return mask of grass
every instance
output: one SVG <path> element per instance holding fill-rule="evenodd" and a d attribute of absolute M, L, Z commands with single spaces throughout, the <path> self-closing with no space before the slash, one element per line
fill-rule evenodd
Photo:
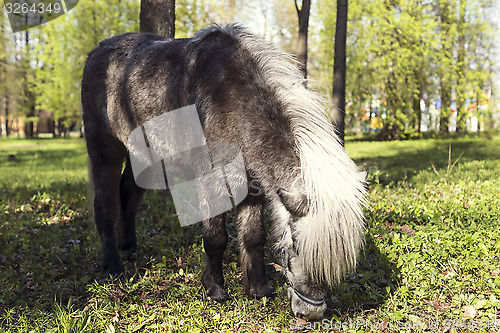
<path fill-rule="evenodd" d="M 271 251 L 266 254 L 269 271 L 277 296 L 271 299 L 255 300 L 243 296 L 234 222 L 229 224 L 230 242 L 224 266 L 231 301 L 220 305 L 205 299 L 200 283 L 203 255 L 200 225 L 180 228 L 170 198 L 161 191 L 148 191 L 138 216 L 139 249 L 135 260 L 126 263 L 127 276 L 121 281 L 107 279 L 100 270 L 100 254 L 94 225 L 88 220 L 86 197 L 87 178 L 85 145 L 81 139 L 0 140 L 0 332 L 203 332 L 216 331 L 239 332 L 274 332 L 306 329 L 357 332 L 406 332 L 410 331 L 473 332 L 500 331 L 500 227 L 500 136 L 489 139 L 474 138 L 452 139 L 450 160 L 450 140 L 422 140 L 399 142 L 348 142 L 347 150 L 366 172 L 370 185 L 366 217 L 366 245 L 362 253 L 358 270 L 333 290 L 325 320 L 321 322 L 301 322 L 293 318 L 286 296 L 284 279 L 274 268 L 273 262 L 280 263 Z"/>

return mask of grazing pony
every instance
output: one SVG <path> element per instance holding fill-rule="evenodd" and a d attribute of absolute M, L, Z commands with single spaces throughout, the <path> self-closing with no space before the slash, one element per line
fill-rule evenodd
<path fill-rule="evenodd" d="M 288 294 L 294 314 L 305 319 L 316 319 L 322 316 L 326 308 L 325 300 L 331 288 L 356 267 L 357 256 L 364 239 L 363 205 L 365 192 L 364 177 L 342 147 L 328 118 L 326 104 L 317 94 L 307 88 L 305 80 L 291 57 L 279 51 L 267 42 L 237 24 L 223 27 L 211 26 L 186 39 L 172 39 L 145 33 L 129 33 L 104 40 L 89 54 L 84 71 L 82 85 L 83 120 L 95 191 L 94 213 L 103 253 L 103 267 L 109 274 L 117 275 L 124 271 L 119 252 L 126 258 L 136 249 L 135 216 L 145 190 L 137 185 L 127 149 L 130 133 L 153 118 L 170 111 L 191 105 L 195 105 L 207 144 L 216 141 L 230 143 L 238 147 L 243 157 L 247 179 L 252 188 L 249 194 L 236 208 L 240 255 L 245 292 L 252 297 L 270 296 L 273 292 L 266 276 L 263 253 L 266 239 L 263 223 L 264 203 L 269 202 L 273 214 L 272 237 L 282 259 L 283 271 L 289 283 Z M 224 213 L 203 220 L 203 232 L 206 261 L 202 282 L 208 296 L 219 303 L 230 298 L 223 285 L 222 258 L 228 240 Z"/>

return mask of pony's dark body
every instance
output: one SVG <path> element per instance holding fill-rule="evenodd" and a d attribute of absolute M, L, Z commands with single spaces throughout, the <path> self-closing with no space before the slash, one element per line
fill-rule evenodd
<path fill-rule="evenodd" d="M 280 104 L 270 104 L 269 89 L 254 71 L 247 71 L 248 63 L 242 64 L 235 49 L 235 40 L 217 30 L 199 42 L 188 39 L 172 40 L 149 34 L 127 34 L 105 40 L 89 55 L 82 85 L 82 98 L 87 145 L 95 184 L 95 216 L 104 254 L 104 266 L 111 274 L 120 274 L 123 270 L 117 247 L 125 251 L 126 256 L 136 248 L 135 215 L 144 191 L 135 184 L 129 162 L 121 176 L 122 165 L 127 156 L 126 141 L 131 131 L 148 120 L 165 112 L 192 104 L 196 105 L 207 141 L 235 142 L 242 150 L 249 176 L 258 179 L 258 183 L 267 188 L 267 193 L 274 193 L 294 176 L 288 166 L 297 165 L 298 161 L 290 134 L 289 121 L 280 113 Z M 242 248 L 242 261 L 245 266 L 245 287 L 251 295 L 261 297 L 272 293 L 264 275 L 263 252 L 266 236 L 262 223 L 264 195 L 249 197 L 238 206 L 238 218 Z M 218 300 L 228 298 L 223 289 L 222 257 L 227 241 L 224 216 L 218 216 L 203 222 L 204 238 L 207 261 L 204 283 L 209 295 Z M 120 235 L 115 235 L 114 225 L 121 223 Z M 276 151 L 282 162 L 275 168 Z M 261 108 L 247 108 L 258 104 Z"/>
<path fill-rule="evenodd" d="M 126 147 L 131 132 L 151 119 L 164 113 L 190 105 L 196 106 L 207 144 L 220 141 L 236 145 L 242 152 L 251 194 L 237 206 L 238 234 L 245 289 L 248 294 L 255 297 L 270 296 L 272 291 L 265 274 L 263 253 L 266 237 L 263 221 L 263 208 L 266 200 L 270 202 L 274 217 L 272 229 L 277 248 L 282 251 L 285 274 L 290 284 L 289 296 L 294 313 L 312 319 L 321 317 L 326 307 L 324 300 L 329 288 L 354 268 L 363 236 L 363 221 L 361 208 L 364 192 L 364 178 L 338 142 L 331 123 L 327 118 L 321 98 L 306 88 L 301 73 L 287 57 L 260 38 L 237 26 L 210 27 L 187 39 L 169 39 L 149 34 L 126 34 L 105 40 L 89 55 L 82 80 L 82 102 L 85 131 L 95 190 L 95 219 L 102 246 L 104 267 L 111 275 L 124 272 L 118 249 L 127 258 L 136 248 L 135 217 L 144 190 L 136 185 Z M 202 221 L 206 259 L 203 283 L 208 295 L 219 302 L 227 299 L 222 272 L 222 256 L 228 241 L 224 214 Z"/>

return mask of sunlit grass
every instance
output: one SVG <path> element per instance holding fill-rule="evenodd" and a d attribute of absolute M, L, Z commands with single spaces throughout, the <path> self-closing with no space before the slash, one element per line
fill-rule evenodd
<path fill-rule="evenodd" d="M 277 295 L 272 299 L 254 300 L 244 296 L 237 256 L 235 223 L 229 222 L 230 242 L 224 263 L 227 286 L 232 299 L 224 304 L 215 304 L 205 298 L 200 281 L 204 257 L 200 225 L 180 228 L 171 199 L 162 191 L 148 191 L 137 218 L 139 249 L 134 261 L 126 262 L 126 277 L 119 281 L 106 279 L 99 267 L 101 258 L 94 225 L 88 219 L 86 210 L 87 168 L 85 145 L 82 139 L 0 140 L 0 332 L 208 332 L 212 331 L 265 332 L 289 331 L 298 327 L 377 332 L 384 328 L 391 332 L 424 331 L 455 325 L 456 331 L 494 331 L 493 324 L 499 324 L 500 263 L 500 137 L 496 136 L 490 140 L 478 138 L 452 139 L 450 159 L 450 140 L 427 140 L 396 142 L 347 142 L 347 150 L 368 174 L 370 191 L 366 213 L 367 227 L 365 248 L 362 253 L 358 270 L 337 287 L 328 303 L 327 322 L 305 323 L 294 319 L 287 300 L 284 278 L 270 264 L 268 268 Z M 271 250 L 265 255 L 269 263 L 277 260 Z M 462 157 L 450 171 L 450 165 L 463 153 Z"/>

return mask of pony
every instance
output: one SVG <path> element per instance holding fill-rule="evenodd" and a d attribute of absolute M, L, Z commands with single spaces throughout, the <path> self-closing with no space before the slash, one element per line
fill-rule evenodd
<path fill-rule="evenodd" d="M 241 151 L 250 192 L 236 207 L 236 216 L 244 290 L 247 295 L 258 298 L 272 295 L 264 263 L 266 232 L 263 224 L 265 203 L 269 204 L 272 214 L 271 233 L 275 249 L 281 255 L 283 271 L 288 281 L 288 295 L 294 315 L 308 320 L 321 318 L 327 308 L 325 300 L 330 290 L 355 268 L 358 254 L 364 239 L 363 209 L 365 193 L 365 178 L 340 143 L 328 115 L 328 104 L 315 92 L 307 88 L 306 81 L 293 58 L 239 24 L 223 26 L 210 26 L 185 39 L 171 39 L 147 33 L 129 33 L 103 40 L 88 56 L 82 79 L 82 103 L 84 127 L 94 191 L 94 215 L 103 254 L 103 268 L 108 274 L 119 275 L 124 271 L 121 256 L 126 260 L 136 249 L 135 217 L 145 189 L 137 185 L 127 145 L 131 133 L 153 118 L 170 111 L 191 105 L 195 106 L 207 144 L 220 141 L 236 145 Z M 224 286 L 222 259 L 228 241 L 225 212 L 202 221 L 204 246 L 206 255 L 202 283 L 208 297 L 219 303 L 230 298 Z"/>

